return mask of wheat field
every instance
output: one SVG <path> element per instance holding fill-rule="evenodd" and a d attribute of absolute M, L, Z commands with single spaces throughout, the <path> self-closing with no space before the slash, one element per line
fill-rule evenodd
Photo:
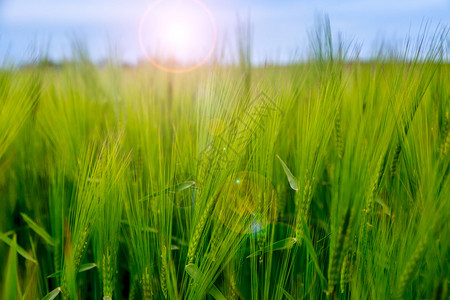
<path fill-rule="evenodd" d="M 240 64 L 225 66 L 215 62 L 189 74 L 166 74 L 145 63 L 129 69 L 112 62 L 100 68 L 81 55 L 55 68 L 44 63 L 22 68 L 4 66 L 0 73 L 0 285 L 2 299 L 395 299 L 448 299 L 450 238 L 450 76 L 448 30 L 444 28 L 422 35 L 397 53 L 382 49 L 372 61 L 355 60 L 351 48 L 335 42 L 324 26 L 311 41 L 312 54 L 307 61 L 281 66 L 253 66 L 242 52 Z"/>

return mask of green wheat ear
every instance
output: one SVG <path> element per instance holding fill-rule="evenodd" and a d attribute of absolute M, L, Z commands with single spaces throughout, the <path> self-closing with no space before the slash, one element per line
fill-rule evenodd
<path fill-rule="evenodd" d="M 402 147 L 401 142 L 399 142 L 396 147 L 394 153 L 393 159 L 391 165 L 390 172 L 391 178 L 395 176 L 397 173 L 400 156 L 402 149 Z"/>
<path fill-rule="evenodd" d="M 111 299 L 112 299 L 113 287 L 113 278 L 115 273 L 115 269 L 113 261 L 115 259 L 116 253 L 111 253 L 111 247 L 108 246 L 106 251 L 107 252 L 102 255 L 102 262 L 101 266 L 102 272 L 103 290 L 104 298 Z"/>
<path fill-rule="evenodd" d="M 161 272 L 160 277 L 161 289 L 165 298 L 167 299 L 167 257 L 166 248 L 167 247 L 163 246 L 161 252 Z"/>
<path fill-rule="evenodd" d="M 450 114 L 447 110 L 446 114 L 445 121 L 442 132 L 442 139 L 441 144 L 439 149 L 442 156 L 442 157 L 446 157 L 448 150 L 450 147 Z"/>
<path fill-rule="evenodd" d="M 154 294 L 153 292 L 152 283 L 152 277 L 150 274 L 148 266 L 147 268 L 146 266 L 141 277 L 140 281 L 143 293 L 143 299 L 148 300 L 148 299 L 152 299 Z"/>
<path fill-rule="evenodd" d="M 327 294 L 333 294 L 335 286 L 337 284 L 342 266 L 342 261 L 347 252 L 346 248 L 348 243 L 349 235 L 351 228 L 351 221 L 352 213 L 350 208 L 348 208 L 345 214 L 338 232 L 338 235 L 336 236 L 334 245 L 331 251 L 328 273 L 328 287 Z"/>
<path fill-rule="evenodd" d="M 198 222 L 195 227 L 195 229 L 189 243 L 189 246 L 187 256 L 187 264 L 193 264 L 195 258 L 198 245 L 204 228 L 207 221 L 210 216 L 209 215 L 212 210 L 214 202 L 214 200 L 210 198 L 207 202 L 206 206 Z"/>
<path fill-rule="evenodd" d="M 344 149 L 344 143 L 341 128 L 341 110 L 339 110 L 336 115 L 335 122 L 335 137 L 336 147 L 338 155 L 338 156 L 341 160 L 343 155 Z"/>
<path fill-rule="evenodd" d="M 406 292 L 407 285 L 410 284 L 414 276 L 417 272 L 417 270 L 421 263 L 426 250 L 427 250 L 426 246 L 428 241 L 427 235 L 425 235 L 419 242 L 415 249 L 413 253 L 408 260 L 398 280 L 398 291 L 397 296 L 401 299 L 403 298 Z"/>
<path fill-rule="evenodd" d="M 295 229 L 295 234 L 296 240 L 299 242 L 300 246 L 304 237 L 303 226 L 302 222 L 298 220 L 304 220 L 306 226 L 308 225 L 309 215 L 312 197 L 312 191 L 313 189 L 311 180 L 305 176 L 305 181 L 303 190 L 303 194 L 298 195 L 302 195 L 301 200 L 302 201 L 298 201 L 298 208 L 297 221 Z"/>
<path fill-rule="evenodd" d="M 372 178 L 372 182 L 370 186 L 370 190 L 368 192 L 367 200 L 365 210 L 366 213 L 369 214 L 372 212 L 375 199 L 376 199 L 383 175 L 383 172 L 384 158 L 382 157 L 381 156 L 377 164 L 376 171 Z"/>
<path fill-rule="evenodd" d="M 344 260 L 342 266 L 340 277 L 340 285 L 341 293 L 344 293 L 345 289 L 345 286 L 350 282 L 352 264 L 351 260 L 352 256 L 351 251 L 346 251 L 349 252 L 345 255 Z"/>

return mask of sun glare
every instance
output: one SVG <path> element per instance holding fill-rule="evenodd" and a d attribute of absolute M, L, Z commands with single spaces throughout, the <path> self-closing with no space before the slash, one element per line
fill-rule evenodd
<path fill-rule="evenodd" d="M 157 67 L 165 71 L 179 73 L 187 72 L 196 69 L 207 61 L 214 50 L 217 37 L 217 31 L 215 21 L 213 15 L 205 5 L 198 0 L 161 0 L 153 3 L 144 14 L 140 22 L 139 33 L 141 48 L 148 60 Z"/>
<path fill-rule="evenodd" d="M 172 51 L 179 51 L 183 49 L 189 48 L 189 43 L 191 43 L 193 39 L 193 34 L 192 29 L 188 23 L 176 22 L 178 23 L 173 23 L 168 25 L 166 35 L 165 35 L 167 39 L 167 43 L 170 47 Z"/>

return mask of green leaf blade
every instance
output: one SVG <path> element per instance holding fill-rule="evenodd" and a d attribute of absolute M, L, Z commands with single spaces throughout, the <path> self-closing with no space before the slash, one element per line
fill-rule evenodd
<path fill-rule="evenodd" d="M 56 245 L 55 244 L 54 240 L 48 232 L 43 228 L 33 221 L 30 217 L 23 213 L 21 213 L 21 215 L 24 220 L 31 229 L 38 235 L 42 238 L 43 238 L 45 242 L 52 246 Z"/>
<path fill-rule="evenodd" d="M 44 298 L 41 299 L 44 300 L 52 300 L 56 298 L 59 294 L 61 292 L 61 288 L 59 287 L 57 287 L 57 288 L 48 293 Z"/>
<path fill-rule="evenodd" d="M 186 265 L 185 269 L 188 274 L 194 281 L 198 281 L 202 274 L 201 272 L 195 264 L 188 264 L 190 265 Z M 208 290 L 208 292 L 211 296 L 217 300 L 226 300 L 225 296 L 221 293 L 219 289 L 213 284 L 212 283 Z"/>
<path fill-rule="evenodd" d="M 291 188 L 296 191 L 298 191 L 298 181 L 284 162 L 278 155 L 276 155 L 280 162 L 287 177 Z"/>
<path fill-rule="evenodd" d="M 37 264 L 37 261 L 32 257 L 28 253 L 28 252 L 17 244 L 15 244 L 15 248 L 16 248 L 18 254 L 19 254 L 24 258 L 36 264 Z M 13 245 L 13 241 L 3 233 L 0 233 L 0 240 L 4 241 L 5 243 L 11 247 Z"/>

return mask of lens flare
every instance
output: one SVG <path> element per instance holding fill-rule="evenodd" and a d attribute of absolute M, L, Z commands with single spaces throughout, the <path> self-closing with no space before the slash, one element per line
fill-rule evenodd
<path fill-rule="evenodd" d="M 184 1 L 168 0 L 158 0 L 149 6 L 142 16 L 139 26 L 139 41 L 141 49 L 144 55 L 149 62 L 158 68 L 164 71 L 174 73 L 184 73 L 192 71 L 206 63 L 213 53 L 216 46 L 217 38 L 217 28 L 215 18 L 209 9 L 199 0 L 188 0 Z"/>
<path fill-rule="evenodd" d="M 192 38 L 191 36 L 192 34 L 191 28 L 187 27 L 188 24 L 176 23 L 174 23 L 167 27 L 167 39 L 171 47 L 177 48 L 181 48 L 186 46 Z"/>
<path fill-rule="evenodd" d="M 247 234 L 253 237 L 265 231 L 268 225 L 275 220 L 277 198 L 275 190 L 269 180 L 257 173 L 243 171 L 235 174 L 227 178 L 221 186 L 221 191 L 218 197 L 215 212 L 222 223 L 228 228 L 236 232 Z"/>

